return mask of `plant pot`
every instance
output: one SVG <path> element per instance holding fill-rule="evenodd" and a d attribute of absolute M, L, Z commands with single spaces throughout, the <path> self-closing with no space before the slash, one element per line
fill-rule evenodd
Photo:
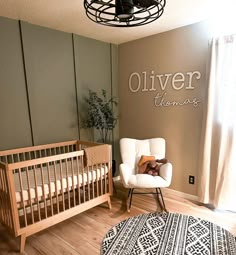
<path fill-rule="evenodd" d="M 113 158 L 112 163 L 112 177 L 114 177 L 116 172 L 116 162 Z"/>

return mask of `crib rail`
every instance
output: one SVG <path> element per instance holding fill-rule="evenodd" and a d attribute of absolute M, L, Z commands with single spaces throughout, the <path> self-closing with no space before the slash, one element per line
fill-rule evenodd
<path fill-rule="evenodd" d="M 73 152 L 77 150 L 81 150 L 87 147 L 89 147 L 99 145 L 98 143 L 90 142 L 86 141 L 82 141 L 72 140 L 74 141 L 70 141 L 57 143 L 43 145 L 27 147 L 18 149 L 14 149 L 2 151 L 0 151 L 0 162 L 11 164 L 9 163 L 15 163 L 24 161 L 29 160 L 56 155 L 66 153 Z"/>
<path fill-rule="evenodd" d="M 13 178 L 13 174 L 11 172 L 7 171 L 7 168 L 5 164 L 0 163 L 0 223 L 6 227 L 10 232 L 16 233 L 15 231 L 19 225 L 19 221 L 17 220 L 15 216 L 16 212 L 16 206 L 13 206 L 13 201 L 11 200 L 15 198 L 12 196 L 11 187 Z"/>
<path fill-rule="evenodd" d="M 77 150 L 77 142 L 76 140 L 74 141 L 63 142 L 57 143 L 28 147 L 18 149 L 14 149 L 2 151 L 0 151 L 0 161 L 6 163 L 11 163 L 22 162 L 22 161 L 34 159 L 46 157 L 60 154 L 72 152 Z"/>

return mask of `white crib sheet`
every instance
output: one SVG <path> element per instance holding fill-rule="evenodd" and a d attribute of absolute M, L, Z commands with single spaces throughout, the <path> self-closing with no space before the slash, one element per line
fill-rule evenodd
<path fill-rule="evenodd" d="M 85 168 L 83 173 L 82 169 L 79 171 L 75 168 L 76 164 L 72 164 L 74 165 L 74 174 L 71 167 L 66 169 L 65 165 L 61 168 L 62 174 L 62 177 L 60 173 L 60 168 L 58 165 L 55 170 L 53 166 L 48 167 L 50 176 L 48 178 L 48 172 L 46 167 L 42 168 L 44 183 L 43 185 L 40 168 L 36 168 L 35 170 L 28 170 L 28 178 L 26 170 L 21 172 L 21 182 L 20 179 L 19 173 L 14 173 L 14 178 L 16 194 L 16 202 L 19 203 L 23 201 L 33 200 L 37 198 L 41 199 L 44 195 L 47 198 L 50 194 L 50 188 L 52 196 L 68 191 L 69 186 L 69 190 L 73 190 L 73 184 L 75 189 L 89 183 L 95 182 L 106 177 L 104 175 L 108 173 L 108 167 L 103 164 L 98 169 Z M 38 181 L 36 186 L 35 179 Z M 56 175 L 55 177 L 54 171 L 56 171 Z M 21 193 L 21 185 L 23 191 Z M 27 184 L 29 180 L 29 185 Z"/>

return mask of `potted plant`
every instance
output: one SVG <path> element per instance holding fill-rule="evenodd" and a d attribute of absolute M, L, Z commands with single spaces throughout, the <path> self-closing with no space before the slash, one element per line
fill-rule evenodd
<path fill-rule="evenodd" d="M 111 142 L 111 137 L 112 131 L 114 128 L 117 122 L 117 118 L 114 114 L 113 109 L 114 106 L 117 106 L 117 102 L 114 97 L 112 97 L 108 98 L 106 90 L 102 89 L 102 94 L 100 97 L 95 91 L 89 90 L 89 92 L 88 97 L 85 97 L 84 99 L 86 103 L 87 113 L 85 118 L 83 122 L 83 127 L 86 128 L 94 128 L 98 130 L 100 135 L 101 140 L 99 140 L 103 143 L 107 143 Z"/>

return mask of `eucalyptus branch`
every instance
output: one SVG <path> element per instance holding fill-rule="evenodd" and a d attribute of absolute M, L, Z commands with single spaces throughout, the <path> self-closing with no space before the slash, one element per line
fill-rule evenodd
<path fill-rule="evenodd" d="M 102 141 L 106 143 L 110 137 L 110 135 L 115 126 L 117 122 L 117 117 L 115 116 L 113 111 L 114 107 L 118 104 L 114 97 L 108 98 L 107 97 L 107 93 L 103 88 L 102 91 L 102 95 L 100 98 L 95 91 L 89 90 L 89 96 L 84 99 L 86 103 L 87 111 L 87 115 L 83 122 L 83 127 L 86 128 L 94 128 L 98 130 Z"/>

